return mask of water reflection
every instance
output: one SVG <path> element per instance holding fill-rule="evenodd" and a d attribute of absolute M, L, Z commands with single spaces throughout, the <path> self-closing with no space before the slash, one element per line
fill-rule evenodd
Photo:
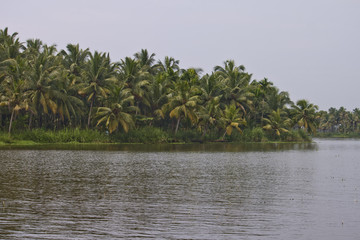
<path fill-rule="evenodd" d="M 176 152 L 225 152 L 237 152 L 260 151 L 276 151 L 299 150 L 317 150 L 317 143 L 208 143 L 206 144 L 100 144 L 96 145 L 92 144 L 46 144 L 35 146 L 0 146 L 0 149 L 8 150 L 11 149 L 20 149 L 27 150 L 25 149 L 52 150 L 83 150 L 114 151 L 159 152 L 169 152 L 167 151 Z"/>
<path fill-rule="evenodd" d="M 359 142 L 340 143 L 338 148 L 334 142 L 320 142 L 317 144 L 268 147 L 261 145 L 258 152 L 250 147 L 217 144 L 211 145 L 211 151 L 207 151 L 208 145 L 185 146 L 179 145 L 183 150 L 165 151 L 144 151 L 148 146 L 141 145 L 143 151 L 136 151 L 131 144 L 121 151 L 114 151 L 32 150 L 0 150 L 0 199 L 2 203 L 0 210 L 0 239 L 152 239 L 293 239 L 355 239 L 358 235 L 360 207 L 355 200 L 359 198 L 360 164 L 354 155 L 358 154 Z"/>

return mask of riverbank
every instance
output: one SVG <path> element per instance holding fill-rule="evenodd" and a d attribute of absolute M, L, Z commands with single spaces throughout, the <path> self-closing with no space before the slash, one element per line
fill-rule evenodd
<path fill-rule="evenodd" d="M 311 142 L 311 137 L 303 131 L 292 131 L 282 134 L 280 137 L 267 134 L 266 132 L 259 128 L 249 129 L 244 130 L 243 134 L 234 132 L 231 136 L 226 136 L 223 139 L 220 132 L 209 132 L 206 136 L 195 130 L 185 130 L 179 131 L 176 135 L 171 132 L 167 132 L 159 128 L 151 127 L 142 127 L 144 128 L 135 129 L 127 133 L 121 133 L 109 134 L 95 130 L 66 129 L 55 131 L 39 129 L 21 131 L 12 133 L 10 137 L 7 132 L 0 132 L 0 145 L 18 145 L 31 146 L 45 144 L 131 144 L 135 143 L 146 144 L 158 144 L 169 143 L 173 144 L 192 143 L 232 142 L 241 142 L 245 143 L 256 142 Z"/>

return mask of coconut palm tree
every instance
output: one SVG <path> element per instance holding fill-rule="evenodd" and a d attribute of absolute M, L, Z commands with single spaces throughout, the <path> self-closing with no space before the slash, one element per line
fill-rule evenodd
<path fill-rule="evenodd" d="M 287 133 L 289 128 L 291 124 L 291 119 L 287 117 L 284 111 L 280 109 L 275 110 L 277 111 L 272 111 L 268 118 L 264 118 L 264 121 L 266 125 L 263 126 L 263 129 L 274 132 L 276 136 L 280 137 L 281 133 Z"/>
<path fill-rule="evenodd" d="M 318 110 L 318 106 L 310 103 L 306 100 L 302 99 L 304 100 L 297 100 L 296 105 L 292 105 L 292 113 L 294 122 L 300 127 L 301 127 L 307 130 L 307 132 L 316 134 L 316 128 L 318 116 L 317 117 L 316 111 Z"/>
<path fill-rule="evenodd" d="M 219 80 L 224 87 L 224 96 L 226 100 L 227 104 L 234 104 L 242 110 L 245 114 L 247 113 L 246 109 L 250 109 L 252 102 L 251 100 L 254 95 L 250 91 L 249 85 L 251 78 L 251 74 L 246 73 L 244 65 L 236 66 L 234 60 L 228 60 L 224 62 L 224 67 L 219 66 L 215 66 L 214 70 Z"/>
<path fill-rule="evenodd" d="M 131 93 L 131 89 L 125 88 L 125 84 L 118 86 L 114 86 L 111 91 L 111 96 L 108 102 L 110 106 L 106 107 L 99 107 L 96 114 L 96 117 L 99 118 L 97 125 L 99 125 L 104 122 L 106 127 L 109 131 L 111 135 L 111 133 L 118 129 L 119 123 L 125 132 L 128 132 L 129 129 L 134 126 L 134 121 L 131 113 L 135 112 L 138 109 L 133 105 L 134 97 Z"/>
<path fill-rule="evenodd" d="M 77 77 L 80 77 L 90 54 L 89 50 L 88 48 L 84 50 L 80 49 L 79 44 L 75 45 L 73 44 L 69 44 L 66 46 L 67 50 L 68 51 L 62 50 L 60 53 L 61 56 L 63 56 L 63 64 L 65 68 L 69 70 L 70 74 L 72 74 Z"/>
<path fill-rule="evenodd" d="M 141 68 L 145 71 L 147 71 L 151 74 L 155 74 L 156 66 L 154 65 L 155 61 L 155 53 L 149 54 L 147 50 L 148 49 L 141 49 L 141 51 L 134 54 L 135 60 L 139 63 Z"/>
<path fill-rule="evenodd" d="M 5 30 L 0 30 L 0 62 L 1 62 L 7 59 L 14 59 L 19 55 L 21 54 L 21 50 L 25 49 L 24 48 L 23 43 L 20 42 L 19 38 L 17 38 L 18 33 L 16 32 L 10 35 L 9 36 L 8 29 L 8 28 L 3 29 Z"/>
<path fill-rule="evenodd" d="M 25 91 L 27 72 L 28 68 L 27 63 L 22 57 L 19 56 L 15 59 L 7 60 L 8 64 L 9 64 L 5 74 L 5 79 L 0 85 L 1 92 L 0 93 L 0 106 L 7 106 L 11 114 L 9 126 L 8 131 L 9 135 L 11 134 L 12 124 L 14 120 L 16 114 L 22 109 L 29 110 L 29 104 L 28 100 L 25 96 Z"/>
<path fill-rule="evenodd" d="M 231 135 L 234 128 L 240 132 L 241 134 L 242 132 L 240 126 L 244 126 L 247 124 L 245 119 L 243 117 L 243 113 L 241 113 L 239 108 L 237 108 L 235 104 L 231 104 L 231 105 L 225 107 L 225 109 L 220 119 L 220 121 L 225 131 L 223 135 L 223 139 L 224 139 L 226 135 Z"/>
<path fill-rule="evenodd" d="M 163 106 L 163 112 L 169 112 L 170 118 L 176 118 L 177 120 L 175 131 L 175 135 L 177 133 L 181 119 L 190 119 L 191 123 L 195 123 L 198 117 L 196 112 L 198 105 L 199 100 L 198 89 L 191 85 L 186 81 L 182 81 L 178 80 L 173 86 L 170 93 L 168 94 L 168 98 L 169 102 Z"/>
<path fill-rule="evenodd" d="M 125 60 L 121 60 L 120 67 L 120 80 L 126 83 L 128 88 L 130 88 L 131 92 L 134 97 L 135 105 L 139 108 L 144 109 L 150 105 L 147 94 L 148 90 L 147 88 L 150 83 L 151 75 L 146 68 L 142 68 L 140 62 L 132 58 L 126 57 Z"/>
<path fill-rule="evenodd" d="M 116 72 L 116 64 L 111 63 L 110 60 L 109 54 L 104 53 L 100 53 L 95 50 L 94 54 L 90 54 L 90 58 L 85 66 L 83 74 L 84 78 L 86 81 L 83 85 L 82 83 L 80 89 L 78 92 L 79 94 L 87 97 L 87 100 L 90 104 L 89 108 L 87 125 L 89 129 L 91 122 L 92 111 L 96 100 L 106 99 L 110 92 L 112 86 L 116 80 L 114 76 L 115 76 Z"/>
<path fill-rule="evenodd" d="M 57 90 L 59 90 L 55 88 L 54 82 L 57 81 L 57 76 L 61 67 L 61 58 L 54 55 L 56 49 L 54 45 L 53 46 L 41 45 L 41 52 L 37 53 L 30 53 L 26 51 L 28 59 L 29 67 L 28 80 L 26 83 L 26 96 L 28 97 L 33 109 L 39 116 L 39 125 L 42 126 L 42 114 L 45 113 L 46 115 L 49 113 L 49 109 L 54 114 L 56 114 L 57 106 L 55 98 Z"/>

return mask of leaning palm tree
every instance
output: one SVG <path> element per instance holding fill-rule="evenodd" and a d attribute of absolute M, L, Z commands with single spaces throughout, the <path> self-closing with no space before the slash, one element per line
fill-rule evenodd
<path fill-rule="evenodd" d="M 318 116 L 317 117 L 316 111 L 318 110 L 318 106 L 310 103 L 306 100 L 297 100 L 296 105 L 292 105 L 292 113 L 294 122 L 300 127 L 305 129 L 310 133 L 316 133 L 316 128 Z"/>

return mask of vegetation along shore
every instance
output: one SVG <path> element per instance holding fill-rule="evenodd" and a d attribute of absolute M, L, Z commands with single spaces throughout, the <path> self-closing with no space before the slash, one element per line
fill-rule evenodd
<path fill-rule="evenodd" d="M 244 66 L 238 65 L 232 60 L 227 60 L 220 66 L 215 66 L 212 73 L 204 73 L 199 69 L 194 68 L 182 69 L 174 57 L 166 57 L 162 60 L 156 60 L 155 55 L 143 49 L 130 57 L 116 61 L 111 61 L 109 54 L 80 48 L 78 44 L 68 44 L 65 50 L 58 50 L 55 45 L 44 44 L 40 39 L 31 39 L 24 42 L 20 41 L 17 33 L 10 33 L 6 28 L 0 31 L 0 144 L 65 143 L 69 142 L 88 143 L 154 143 L 235 141 L 244 142 L 289 141 L 311 141 L 311 135 L 327 136 L 359 137 L 360 109 L 355 109 L 351 112 L 342 107 L 338 109 L 332 108 L 327 111 L 318 111 L 318 107 L 306 100 L 292 101 L 288 93 L 280 90 L 266 78 L 259 80 L 252 79 L 252 74 L 247 72 Z"/>

